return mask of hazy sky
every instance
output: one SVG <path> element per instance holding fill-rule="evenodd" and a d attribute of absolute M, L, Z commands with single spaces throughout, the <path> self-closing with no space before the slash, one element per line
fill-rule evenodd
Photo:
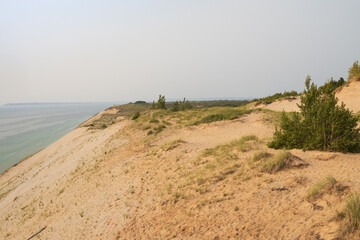
<path fill-rule="evenodd" d="M 146 0 L 117 1 L 65 0 L 0 0 L 0 105 L 9 102 L 53 102 L 154 100 L 161 93 L 170 98 L 258 97 L 293 89 L 302 91 L 306 75 L 310 74 L 316 83 L 321 84 L 330 78 L 347 77 L 347 71 L 354 61 L 360 58 L 360 1 L 356 0 L 291 0 L 276 1 L 206 0 L 191 1 L 181 0 L 154 1 Z"/>

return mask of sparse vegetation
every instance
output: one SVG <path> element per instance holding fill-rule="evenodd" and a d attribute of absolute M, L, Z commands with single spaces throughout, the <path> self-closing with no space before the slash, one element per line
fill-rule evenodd
<path fill-rule="evenodd" d="M 170 142 L 166 143 L 160 147 L 161 149 L 165 151 L 169 151 L 177 147 L 178 145 L 179 147 L 179 144 L 186 142 L 181 139 L 177 139 L 175 140 L 174 140 Z"/>
<path fill-rule="evenodd" d="M 343 103 L 339 107 L 337 104 L 338 100 L 333 93 L 325 94 L 317 88 L 315 84 L 311 82 L 311 78 L 308 76 L 305 82 L 306 89 L 301 97 L 301 103 L 299 106 L 301 113 L 294 113 L 290 116 L 283 113 L 281 121 L 280 128 L 277 128 L 274 134 L 274 140 L 268 146 L 277 149 L 282 148 L 292 149 L 290 148 L 298 148 L 306 150 L 325 150 L 345 152 L 356 152 L 360 151 L 360 136 L 356 117 L 347 109 Z"/>
<path fill-rule="evenodd" d="M 139 118 L 140 116 L 140 112 L 136 112 L 132 117 L 132 120 L 135 120 Z"/>
<path fill-rule="evenodd" d="M 345 212 L 345 218 L 347 219 L 348 225 L 348 230 L 352 232 L 358 230 L 360 227 L 360 194 L 358 193 L 353 193 L 345 199 L 346 204 L 344 212 Z"/>
<path fill-rule="evenodd" d="M 299 93 L 293 90 L 293 91 L 288 92 L 288 91 L 283 92 L 285 93 L 279 93 L 273 94 L 273 95 L 258 99 L 254 99 L 253 101 L 258 101 L 270 103 L 283 98 L 290 97 L 295 97 L 299 95 Z"/>
<path fill-rule="evenodd" d="M 251 110 L 235 109 L 223 109 L 223 111 L 219 111 L 219 113 L 213 114 L 208 115 L 204 117 L 199 120 L 194 122 L 193 125 L 197 125 L 205 123 L 209 123 L 218 121 L 227 120 L 232 120 L 236 119 L 245 114 L 248 114 L 252 112 Z"/>
<path fill-rule="evenodd" d="M 330 189 L 334 187 L 337 182 L 337 180 L 332 176 L 330 175 L 322 179 L 311 187 L 307 192 L 306 197 L 308 200 L 313 199 L 317 197 L 321 194 L 322 194 L 325 189 Z"/>
<path fill-rule="evenodd" d="M 320 91 L 324 94 L 330 94 L 334 92 L 334 90 L 341 86 L 343 86 L 346 82 L 342 77 L 337 81 L 332 78 L 328 81 L 322 86 L 319 87 L 319 91 Z"/>
<path fill-rule="evenodd" d="M 253 154 L 252 159 L 252 161 L 258 161 L 269 157 L 270 155 L 267 151 L 263 150 L 258 150 L 260 151 L 257 151 Z"/>
<path fill-rule="evenodd" d="M 284 151 L 282 151 L 278 153 L 278 154 L 271 158 L 267 159 L 261 164 L 260 169 L 260 170 L 265 172 L 272 173 L 282 170 L 286 166 L 287 162 L 286 160 L 291 156 L 290 152 Z"/>

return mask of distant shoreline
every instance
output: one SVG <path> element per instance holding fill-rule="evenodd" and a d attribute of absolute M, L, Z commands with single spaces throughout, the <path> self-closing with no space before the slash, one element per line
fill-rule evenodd
<path fill-rule="evenodd" d="M 98 104 L 108 104 L 106 103 L 113 104 L 121 104 L 124 102 L 33 102 L 29 103 L 7 103 L 1 106 L 36 106 L 47 105 L 45 106 L 54 105 L 81 105 Z"/>

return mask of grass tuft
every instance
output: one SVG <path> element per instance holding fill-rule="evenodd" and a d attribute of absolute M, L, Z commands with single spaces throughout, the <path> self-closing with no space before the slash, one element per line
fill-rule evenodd
<path fill-rule="evenodd" d="M 282 151 L 273 157 L 269 159 L 267 159 L 261 164 L 260 169 L 261 171 L 269 173 L 273 173 L 281 170 L 286 167 L 287 161 L 286 161 L 291 155 L 291 153 L 286 151 Z"/>
<path fill-rule="evenodd" d="M 336 185 L 337 181 L 333 176 L 329 175 L 321 180 L 315 184 L 307 191 L 306 197 L 309 201 L 309 199 L 313 199 L 320 195 L 323 190 L 326 189 L 330 189 Z"/>
<path fill-rule="evenodd" d="M 169 151 L 179 146 L 179 144 L 184 143 L 185 143 L 185 141 L 181 139 L 177 139 L 175 140 L 174 140 L 170 142 L 163 144 L 160 148 L 165 151 Z"/>
<path fill-rule="evenodd" d="M 350 231 L 354 231 L 358 229 L 360 226 L 360 194 L 358 193 L 353 193 L 345 199 L 346 204 L 345 209 L 345 216 L 348 221 L 349 226 L 348 226 Z"/>
<path fill-rule="evenodd" d="M 268 158 L 270 155 L 271 154 L 264 150 L 260 150 L 258 151 L 257 151 L 253 154 L 252 159 L 252 161 L 259 161 L 259 160 Z"/>

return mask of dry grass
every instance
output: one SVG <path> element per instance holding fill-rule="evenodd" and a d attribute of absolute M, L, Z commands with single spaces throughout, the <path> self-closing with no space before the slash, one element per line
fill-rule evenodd
<path fill-rule="evenodd" d="M 330 189 L 334 187 L 337 182 L 337 181 L 333 176 L 329 175 L 321 180 L 315 184 L 307 191 L 306 196 L 306 197 L 308 200 L 313 199 L 317 197 L 326 189 Z"/>
<path fill-rule="evenodd" d="M 264 160 L 261 165 L 260 168 L 261 171 L 269 173 L 273 173 L 281 170 L 286 167 L 288 158 L 291 156 L 290 152 L 284 151 L 282 151 L 273 157 L 268 159 L 264 159 Z"/>
<path fill-rule="evenodd" d="M 353 193 L 345 199 L 346 204 L 344 212 L 345 212 L 345 216 L 347 220 L 348 224 L 348 230 L 352 232 L 358 230 L 360 226 L 360 194 L 358 193 Z"/>
<path fill-rule="evenodd" d="M 160 148 L 165 151 L 169 151 L 177 147 L 182 143 L 185 143 L 185 141 L 181 139 L 178 139 L 174 140 L 170 142 L 163 144 Z"/>

